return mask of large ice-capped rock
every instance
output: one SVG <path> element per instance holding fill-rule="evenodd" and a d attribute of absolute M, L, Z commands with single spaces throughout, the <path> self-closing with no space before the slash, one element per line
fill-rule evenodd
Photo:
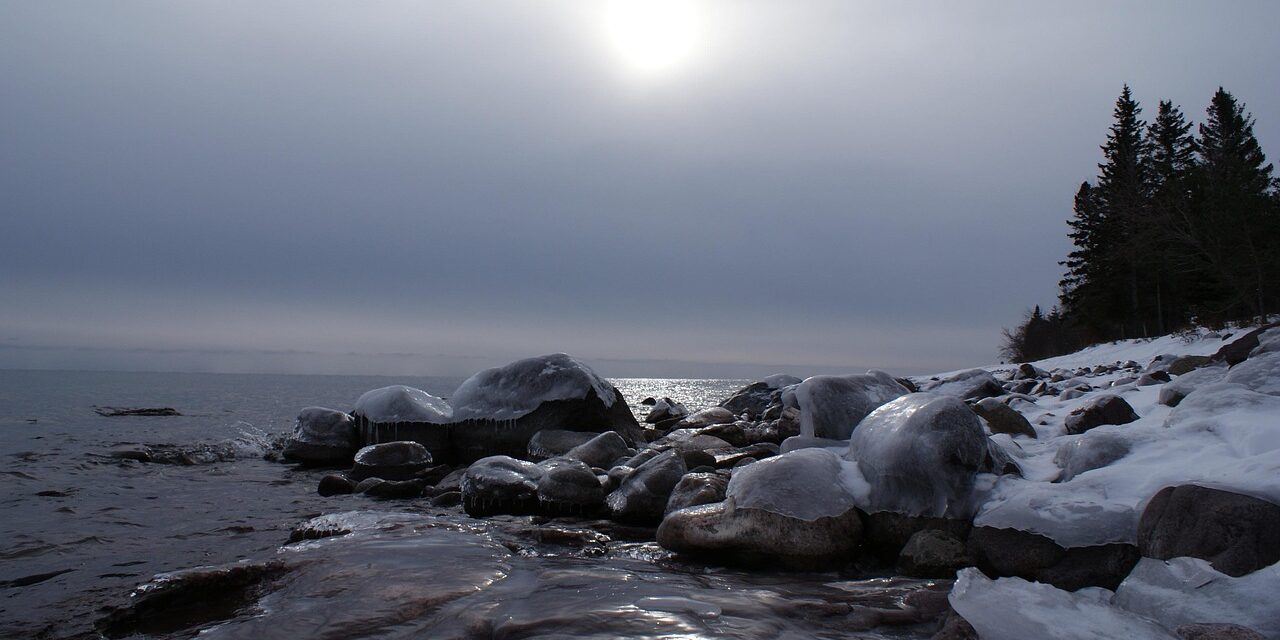
<path fill-rule="evenodd" d="M 350 463 L 358 447 L 358 435 L 355 421 L 351 416 L 341 411 L 320 407 L 309 407 L 302 410 L 297 418 L 294 431 L 285 446 L 282 454 L 285 458 L 309 464 L 322 465 L 339 465 Z"/>
<path fill-rule="evenodd" d="M 667 514 L 657 532 L 657 541 L 663 547 L 676 552 L 752 558 L 816 558 L 848 556 L 860 542 L 861 520 L 856 506 L 858 494 L 865 493 L 866 486 L 836 454 L 823 449 L 802 449 L 752 464 L 735 471 L 729 483 L 724 501 L 677 510 Z"/>
<path fill-rule="evenodd" d="M 640 427 L 619 391 L 584 364 L 562 353 L 526 359 L 480 372 L 463 382 L 451 398 L 454 422 L 451 435 L 454 457 L 466 462 L 494 454 L 523 455 L 533 434 L 544 429 L 599 432 L 614 430 L 632 444 L 641 437 Z"/>
<path fill-rule="evenodd" d="M 866 373 L 844 376 L 813 376 L 800 383 L 794 390 L 795 401 L 800 411 L 800 436 L 847 440 L 861 420 L 878 407 L 889 401 L 907 394 L 908 390 L 886 373 L 878 370 Z"/>
<path fill-rule="evenodd" d="M 407 440 L 411 440 L 422 444 L 438 460 L 448 460 L 450 456 L 450 441 L 448 424 L 452 421 L 452 409 L 446 401 L 419 389 L 402 385 L 393 385 L 368 391 L 360 396 L 353 412 L 357 422 L 360 443 L 364 445 Z"/>
<path fill-rule="evenodd" d="M 965 518 L 971 515 L 974 479 L 988 451 L 987 439 L 978 416 L 956 397 L 927 393 L 915 393 L 892 400 L 869 414 L 853 432 L 846 457 L 856 463 L 871 488 L 868 511 L 887 511 L 915 516 Z"/>

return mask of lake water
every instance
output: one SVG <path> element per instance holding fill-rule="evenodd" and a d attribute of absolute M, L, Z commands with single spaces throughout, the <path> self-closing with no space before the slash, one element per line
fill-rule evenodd
<path fill-rule="evenodd" d="M 301 469 L 262 458 L 291 429 L 298 410 L 311 404 L 349 410 L 361 392 L 390 384 L 406 384 L 448 397 L 461 379 L 400 377 L 0 371 L 0 451 L 3 455 L 0 534 L 0 637 L 89 638 L 106 609 L 127 603 L 130 591 L 161 573 L 225 563 L 283 561 L 290 569 L 248 602 L 219 613 L 211 604 L 207 621 L 155 622 L 144 637 L 276 638 L 553 638 L 557 637 L 736 638 L 928 638 L 929 625 L 879 627 L 867 622 L 866 609 L 893 607 L 914 594 L 945 593 L 948 584 L 894 577 L 719 568 L 672 557 L 652 542 L 652 532 L 594 520 L 550 520 L 528 517 L 468 518 L 459 508 L 433 508 L 425 501 L 377 501 L 364 496 L 319 497 L 315 488 L 324 471 Z M 694 410 L 713 405 L 747 382 L 739 380 L 615 379 L 638 416 L 645 396 L 670 396 Z M 326 514 L 353 534 L 288 545 L 291 532 L 309 519 Z M 176 407 L 181 417 L 100 417 L 93 407 Z M 110 457 L 110 452 L 145 446 L 176 464 L 147 463 Z"/>

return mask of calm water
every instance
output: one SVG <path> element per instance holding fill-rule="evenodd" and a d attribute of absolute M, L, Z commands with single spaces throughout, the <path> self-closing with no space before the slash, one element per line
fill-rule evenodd
<path fill-rule="evenodd" d="M 348 410 L 361 392 L 399 382 L 447 397 L 461 380 L 440 378 L 0 371 L 0 451 L 3 455 L 0 542 L 0 637 L 95 637 L 91 628 L 103 608 L 124 603 L 130 591 L 159 573 L 239 561 L 284 560 L 291 569 L 256 604 L 201 625 L 207 637 L 455 637 L 459 638 L 594 637 L 928 637 L 915 626 L 856 632 L 866 626 L 858 608 L 892 606 L 910 592 L 947 586 L 920 582 L 823 574 L 728 570 L 679 562 L 651 542 L 651 531 L 623 529 L 602 521 L 553 521 L 508 517 L 474 521 L 456 508 L 432 508 L 424 501 L 376 501 L 363 496 L 319 497 L 314 490 L 323 472 L 263 460 L 273 441 L 290 431 L 298 409 L 315 404 Z M 638 415 L 644 396 L 671 396 L 694 409 L 711 406 L 745 383 L 740 380 L 615 379 Z M 356 533 L 299 544 L 286 544 L 294 527 L 325 513 Z M 93 406 L 175 406 L 184 416 L 104 418 L 93 413 Z M 156 464 L 109 458 L 110 451 L 145 446 L 193 464 Z M 159 631 L 157 637 L 189 637 L 193 631 Z"/>

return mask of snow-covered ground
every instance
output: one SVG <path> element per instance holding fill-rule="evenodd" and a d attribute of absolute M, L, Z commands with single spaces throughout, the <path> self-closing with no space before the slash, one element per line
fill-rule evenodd
<path fill-rule="evenodd" d="M 1175 408 L 1159 403 L 1163 384 L 1150 379 L 1138 380 L 1158 355 L 1211 355 L 1245 331 L 1201 332 L 1097 345 L 1078 352 L 1033 363 L 1040 369 L 1057 375 L 1053 386 L 1061 390 L 1088 384 L 1083 392 L 1008 398 L 1009 404 L 1028 418 L 1039 437 L 997 435 L 993 438 L 1021 465 L 1024 475 L 986 476 L 980 484 L 975 525 L 1011 528 L 1043 534 L 1067 548 L 1114 543 L 1136 543 L 1138 520 L 1150 499 L 1164 487 L 1191 484 L 1223 489 L 1280 504 L 1280 330 L 1269 331 L 1247 361 L 1228 369 L 1224 363 L 1213 363 L 1172 380 L 1187 394 Z M 1181 557 L 1168 561 L 1143 559 L 1115 593 L 1096 587 L 1073 593 L 1016 578 L 988 579 L 975 569 L 964 570 L 950 598 L 955 609 L 975 626 L 983 639 L 1062 638 L 1176 638 L 1175 627 L 1188 622 L 1239 623 L 1280 639 L 1280 566 L 1275 565 L 1235 579 L 1218 572 L 1202 560 Z M 1124 399 L 1140 417 L 1129 424 L 1099 426 L 1077 435 L 1067 434 L 1066 418 L 1108 393 Z M 1002 380 L 1012 377 L 1016 364 L 985 368 Z M 1059 482 L 1076 455 L 1075 476 Z M 917 380 L 946 379 L 952 372 Z"/>

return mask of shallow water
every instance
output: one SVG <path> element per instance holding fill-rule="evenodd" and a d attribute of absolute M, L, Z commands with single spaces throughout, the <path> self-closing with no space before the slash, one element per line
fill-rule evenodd
<path fill-rule="evenodd" d="M 298 410 L 311 404 L 346 409 L 367 389 L 401 382 L 447 397 L 461 380 L 440 378 L 0 371 L 0 450 L 4 457 L 0 498 L 0 637 L 95 637 L 93 626 L 107 608 L 126 604 L 129 592 L 161 573 L 236 562 L 284 562 L 284 573 L 260 584 L 248 600 L 197 623 L 154 621 L 149 637 L 188 637 L 197 629 L 215 638 L 378 637 L 526 638 L 531 637 L 928 637 L 926 627 L 875 627 L 862 608 L 894 608 L 910 593 L 945 591 L 946 584 L 817 573 L 723 569 L 675 559 L 652 543 L 652 530 L 627 529 L 604 521 L 501 517 L 475 521 L 456 508 L 432 508 L 424 501 L 376 501 L 363 496 L 320 497 L 314 490 L 323 472 L 263 460 L 273 441 L 290 431 Z M 643 397 L 667 395 L 696 409 L 712 405 L 745 383 L 740 380 L 615 379 L 639 416 Z M 350 533 L 287 545 L 292 530 L 323 513 Z M 100 417 L 93 406 L 174 406 L 182 417 Z M 175 465 L 111 458 L 110 452 L 144 447 Z"/>

